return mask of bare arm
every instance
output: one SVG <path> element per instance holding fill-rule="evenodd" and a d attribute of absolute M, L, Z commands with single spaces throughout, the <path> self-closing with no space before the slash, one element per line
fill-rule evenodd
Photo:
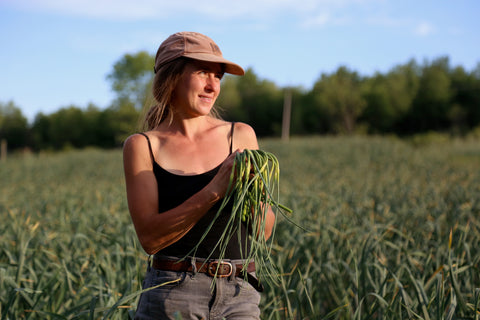
<path fill-rule="evenodd" d="M 255 150 L 259 148 L 257 139 L 254 130 L 249 126 L 243 123 L 237 123 L 235 126 L 235 138 L 234 140 L 235 144 L 234 146 L 240 150 L 246 149 Z M 266 212 L 265 223 L 265 239 L 268 240 L 272 233 L 273 228 L 275 221 L 275 215 L 273 211 L 270 206 L 269 206 Z"/>
<path fill-rule="evenodd" d="M 157 182 L 153 172 L 152 163 L 146 139 L 139 135 L 133 135 L 126 140 L 123 151 L 124 163 L 124 169 L 129 210 L 141 245 L 148 254 L 153 254 L 175 242 L 185 235 L 214 204 L 225 195 L 228 184 L 233 163 L 234 155 L 229 156 L 224 162 L 218 173 L 210 183 L 179 206 L 158 215 L 158 191 Z"/>

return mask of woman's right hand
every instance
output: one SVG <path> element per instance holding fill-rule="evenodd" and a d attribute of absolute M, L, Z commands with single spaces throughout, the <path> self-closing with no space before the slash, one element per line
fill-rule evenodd
<path fill-rule="evenodd" d="M 232 174 L 235 158 L 237 153 L 242 152 L 242 150 L 238 149 L 228 156 L 222 164 L 218 172 L 212 180 L 207 187 L 210 191 L 216 193 L 219 199 L 224 198 L 226 194 L 232 178 Z"/>

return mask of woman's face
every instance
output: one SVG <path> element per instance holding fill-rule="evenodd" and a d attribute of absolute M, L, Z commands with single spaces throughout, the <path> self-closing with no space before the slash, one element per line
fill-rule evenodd
<path fill-rule="evenodd" d="M 209 114 L 220 92 L 220 82 L 224 73 L 221 64 L 217 63 L 207 62 L 193 60 L 185 66 L 184 72 L 174 90 L 173 95 L 172 104 L 176 113 L 181 113 L 187 117 L 192 117 L 205 115 Z"/>

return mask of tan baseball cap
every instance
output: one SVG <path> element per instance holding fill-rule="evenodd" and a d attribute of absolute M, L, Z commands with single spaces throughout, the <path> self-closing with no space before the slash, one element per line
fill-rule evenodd
<path fill-rule="evenodd" d="M 225 72 L 236 75 L 244 75 L 244 70 L 241 66 L 223 58 L 222 52 L 216 43 L 210 38 L 202 34 L 195 32 L 178 32 L 168 37 L 160 46 L 156 55 L 154 71 L 157 72 L 161 66 L 180 57 L 187 57 L 193 59 L 204 61 L 221 63 L 225 65 Z"/>

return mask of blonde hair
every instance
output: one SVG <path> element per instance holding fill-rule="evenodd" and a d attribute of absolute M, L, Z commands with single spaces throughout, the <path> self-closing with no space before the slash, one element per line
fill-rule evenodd
<path fill-rule="evenodd" d="M 141 129 L 144 131 L 152 130 L 158 127 L 162 122 L 166 120 L 170 123 L 172 122 L 174 113 L 172 109 L 171 101 L 172 101 L 175 89 L 184 72 L 186 64 L 193 62 L 191 58 L 180 57 L 162 66 L 157 71 L 154 77 L 152 86 L 153 104 L 147 108 L 141 124 Z M 212 108 L 210 115 L 215 118 L 220 118 L 216 109 Z"/>

